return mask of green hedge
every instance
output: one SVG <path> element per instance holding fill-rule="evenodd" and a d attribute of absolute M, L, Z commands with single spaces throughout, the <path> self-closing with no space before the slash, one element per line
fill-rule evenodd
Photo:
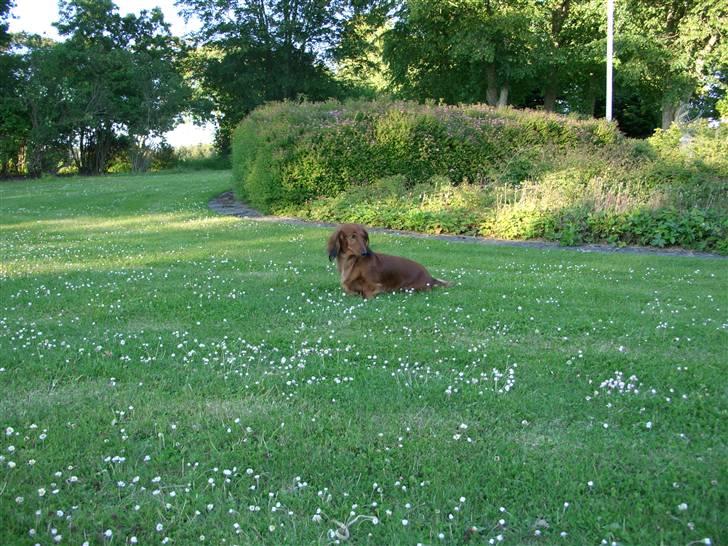
<path fill-rule="evenodd" d="M 703 124 L 658 132 L 648 141 L 625 140 L 614 124 L 592 119 L 582 120 L 539 112 L 474 106 L 450 107 L 379 101 L 374 102 L 274 103 L 255 110 L 234 132 L 232 162 L 238 196 L 264 211 L 292 214 L 313 219 L 354 222 L 434 233 L 465 233 L 513 239 L 545 238 L 571 245 L 586 242 L 686 247 L 727 252 L 728 127 L 710 128 Z"/>

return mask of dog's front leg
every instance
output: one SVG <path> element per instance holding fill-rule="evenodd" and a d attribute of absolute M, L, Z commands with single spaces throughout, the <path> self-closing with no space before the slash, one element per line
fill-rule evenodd
<path fill-rule="evenodd" d="M 381 293 L 385 292 L 385 291 L 382 285 L 378 283 L 374 284 L 370 284 L 366 285 L 362 291 L 362 296 L 366 299 L 371 298 Z"/>
<path fill-rule="evenodd" d="M 355 290 L 351 288 L 345 283 L 341 282 L 341 286 L 345 293 L 349 295 L 359 295 L 362 293 L 359 291 Z"/>

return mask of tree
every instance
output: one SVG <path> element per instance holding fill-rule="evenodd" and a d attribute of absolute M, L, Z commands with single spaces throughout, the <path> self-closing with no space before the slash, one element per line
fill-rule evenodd
<path fill-rule="evenodd" d="M 22 99 L 28 127 L 24 135 L 25 167 L 30 176 L 39 176 L 45 172 L 55 173 L 64 157 L 64 152 L 67 148 L 64 133 L 69 123 L 70 103 L 64 99 L 70 96 L 65 77 L 65 57 L 59 45 L 51 40 L 32 35 L 28 36 L 22 35 L 19 39 L 19 44 L 25 52 L 19 58 L 19 95 Z"/>
<path fill-rule="evenodd" d="M 169 25 L 165 23 L 161 10 L 155 8 L 150 12 L 142 11 L 138 16 L 131 14 L 122 19 L 122 34 L 127 44 L 126 49 L 129 57 L 127 63 L 127 85 L 121 98 L 120 119 L 129 138 L 129 153 L 133 172 L 147 171 L 151 158 L 151 144 L 154 139 L 158 140 L 179 121 L 182 111 L 189 107 L 192 90 L 184 79 L 180 65 L 185 49 L 181 41 L 171 35 Z"/>
<path fill-rule="evenodd" d="M 328 65 L 342 34 L 346 22 L 358 14 L 370 12 L 380 4 L 380 0 L 246 0 L 230 1 L 208 0 L 179 0 L 178 4 L 186 17 L 196 16 L 203 24 L 194 37 L 198 50 L 195 56 L 195 72 L 200 75 L 202 85 L 213 99 L 219 125 L 218 146 L 223 151 L 227 150 L 232 129 L 251 110 L 266 101 L 298 98 L 304 96 L 315 101 L 342 94 L 340 90 Z"/>
<path fill-rule="evenodd" d="M 631 0 L 626 3 L 624 14 L 624 34 L 620 57 L 623 61 L 625 78 L 629 84 L 641 86 L 657 99 L 661 115 L 662 127 L 666 128 L 687 111 L 691 98 L 704 94 L 706 89 L 713 84 L 721 85 L 721 74 L 728 72 L 728 29 L 725 22 L 728 18 L 728 6 L 722 0 L 657 0 L 649 2 L 642 0 Z"/>
<path fill-rule="evenodd" d="M 25 136 L 28 130 L 27 118 L 24 106 L 19 94 L 19 84 L 18 73 L 20 66 L 19 58 L 12 50 L 11 36 L 8 32 L 8 21 L 10 17 L 10 12 L 14 4 L 12 0 L 0 0 L 0 176 L 11 174 L 17 174 Z"/>
<path fill-rule="evenodd" d="M 60 19 L 56 26 L 67 39 L 56 46 L 61 54 L 64 71 L 62 82 L 66 88 L 65 101 L 67 114 L 61 131 L 80 173 L 97 174 L 105 171 L 113 152 L 122 145 L 128 144 L 133 170 L 144 170 L 148 167 L 151 141 L 172 128 L 187 105 L 191 92 L 181 75 L 179 63 L 184 50 L 179 40 L 173 37 L 159 9 L 121 17 L 115 4 L 110 0 L 60 0 Z"/>
<path fill-rule="evenodd" d="M 62 132 L 67 146 L 80 173 L 90 175 L 105 172 L 118 138 L 116 125 L 122 117 L 124 97 L 127 96 L 128 76 L 131 72 L 121 18 L 116 5 L 110 0 L 59 0 L 60 19 L 55 25 L 65 40 L 57 45 L 64 71 L 62 82 L 67 91 L 66 99 L 67 117 Z"/>
<path fill-rule="evenodd" d="M 340 40 L 334 51 L 333 56 L 336 61 L 336 75 L 337 79 L 350 87 L 353 93 L 359 92 L 371 96 L 388 91 L 391 76 L 383 59 L 384 37 L 392 27 L 391 14 L 392 5 L 388 2 L 382 2 L 377 8 L 365 13 L 358 13 L 347 20 L 343 26 Z"/>
<path fill-rule="evenodd" d="M 433 0 L 409 0 L 400 14 L 394 27 L 385 37 L 384 56 L 397 89 L 404 95 L 414 98 L 431 98 L 451 102 L 487 102 L 492 105 L 505 105 L 512 90 L 523 91 L 520 87 L 532 72 L 526 57 L 532 48 L 525 9 L 527 2 L 517 1 L 513 2 L 496 0 L 456 0 L 446 3 Z"/>
<path fill-rule="evenodd" d="M 530 61 L 536 67 L 535 74 L 543 99 L 543 106 L 546 111 L 556 111 L 557 99 L 571 97 L 571 103 L 579 103 L 579 110 L 594 111 L 595 101 L 603 76 L 606 26 L 603 0 L 546 0 L 531 2 L 530 10 L 531 32 L 536 44 Z"/>
<path fill-rule="evenodd" d="M 5 48 L 10 41 L 10 35 L 8 32 L 8 22 L 11 10 L 14 6 L 14 0 L 0 0 L 0 49 Z"/>

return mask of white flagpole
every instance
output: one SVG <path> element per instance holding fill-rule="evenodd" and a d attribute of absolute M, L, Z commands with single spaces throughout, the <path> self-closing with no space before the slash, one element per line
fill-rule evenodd
<path fill-rule="evenodd" d="M 614 0 L 607 0 L 607 17 L 608 21 L 607 38 L 607 63 L 606 86 L 606 119 L 611 122 L 612 119 L 612 92 L 613 84 L 612 80 L 613 62 L 613 22 Z"/>

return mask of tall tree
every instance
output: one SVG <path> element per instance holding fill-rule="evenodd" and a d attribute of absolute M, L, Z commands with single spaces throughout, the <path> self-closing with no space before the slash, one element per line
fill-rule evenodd
<path fill-rule="evenodd" d="M 128 84 L 127 77 L 130 72 L 129 57 L 126 53 L 121 19 L 117 7 L 112 0 L 59 0 L 60 19 L 55 25 L 65 40 L 57 46 L 61 53 L 64 70 L 63 84 L 70 90 L 65 102 L 68 109 L 68 117 L 64 135 L 69 150 L 80 173 L 85 174 L 99 174 L 105 171 L 117 141 L 115 126 L 122 115 L 122 99 Z"/>
<path fill-rule="evenodd" d="M 720 84 L 720 76 L 728 70 L 728 5 L 722 0 L 629 0 L 625 5 L 622 46 L 625 76 L 628 84 L 639 85 L 657 98 L 661 112 L 662 128 L 666 128 L 687 111 L 690 99 L 703 93 L 707 85 Z"/>
<path fill-rule="evenodd" d="M 534 45 L 529 28 L 527 2 L 498 0 L 455 0 L 448 2 L 433 0 L 409 0 L 400 14 L 393 30 L 386 35 L 384 52 L 394 83 L 402 94 L 415 98 L 431 98 L 454 102 L 486 102 L 492 105 L 505 105 L 514 90 L 518 96 L 523 94 L 522 84 L 532 75 L 533 66 L 527 60 Z"/>
<path fill-rule="evenodd" d="M 164 20 L 161 10 L 156 8 L 150 11 L 143 11 L 138 15 L 130 14 L 123 18 L 121 27 L 128 55 L 126 81 L 121 98 L 120 119 L 129 138 L 129 151 L 132 169 L 136 171 L 146 171 L 151 160 L 152 142 L 161 139 L 163 134 L 172 129 L 179 120 L 182 112 L 189 106 L 192 92 L 182 74 L 181 62 L 184 56 L 185 48 L 181 40 L 171 35 L 169 26 Z"/>
<path fill-rule="evenodd" d="M 86 174 L 98 174 L 105 170 L 113 152 L 127 139 L 133 167 L 137 171 L 148 167 L 151 140 L 172 128 L 187 105 L 191 90 L 180 74 L 179 60 L 183 51 L 182 43 L 173 37 L 159 9 L 121 17 L 113 0 L 60 0 L 60 19 L 56 26 L 66 40 L 56 46 L 63 57 L 64 74 L 62 81 L 69 91 L 65 100 L 67 115 L 63 132 L 67 145 L 80 172 Z"/>
<path fill-rule="evenodd" d="M 340 38 L 346 21 L 357 14 L 372 10 L 379 4 L 378 0 L 177 0 L 185 17 L 197 17 L 201 23 L 201 29 L 193 35 L 198 49 L 196 56 L 196 73 L 200 75 L 202 84 L 214 100 L 219 126 L 218 147 L 227 149 L 232 128 L 253 108 L 269 100 L 293 99 L 302 96 L 317 100 L 336 95 L 340 92 L 327 65 Z"/>
<path fill-rule="evenodd" d="M 537 45 L 534 49 L 531 61 L 536 68 L 536 80 L 542 94 L 544 110 L 555 111 L 557 99 L 571 93 L 573 98 L 575 88 L 578 88 L 578 99 L 592 107 L 603 62 L 605 29 L 604 4 L 603 0 L 545 0 L 531 2 L 530 17 L 532 34 Z"/>
<path fill-rule="evenodd" d="M 8 32 L 8 21 L 10 17 L 10 12 L 15 3 L 11 0 L 0 0 L 0 176 L 17 173 L 19 166 L 19 158 L 28 129 L 27 115 L 19 91 L 19 70 L 21 65 L 19 57 L 11 49 L 11 36 Z"/>

